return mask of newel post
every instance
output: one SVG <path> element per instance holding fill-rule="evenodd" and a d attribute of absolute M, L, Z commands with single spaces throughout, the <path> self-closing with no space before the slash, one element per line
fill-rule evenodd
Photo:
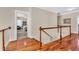
<path fill-rule="evenodd" d="M 62 39 L 62 26 L 58 27 L 60 28 L 60 42 Z"/>
<path fill-rule="evenodd" d="M 71 36 L 71 26 L 69 27 L 70 29 L 70 38 Z"/>
<path fill-rule="evenodd" d="M 3 51 L 5 51 L 5 47 L 4 36 L 4 29 L 2 32 L 2 47 Z"/>
<path fill-rule="evenodd" d="M 40 49 L 41 51 L 42 43 L 42 35 L 41 30 L 42 30 L 40 25 Z"/>

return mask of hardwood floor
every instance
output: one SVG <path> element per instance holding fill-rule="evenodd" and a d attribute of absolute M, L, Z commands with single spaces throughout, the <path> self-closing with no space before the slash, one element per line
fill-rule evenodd
<path fill-rule="evenodd" d="M 47 51 L 78 51 L 79 49 L 79 36 L 76 34 L 72 34 L 71 37 L 69 36 L 64 37 L 61 42 L 59 40 L 46 44 L 47 48 L 46 52 Z"/>
<path fill-rule="evenodd" d="M 51 42 L 47 44 L 43 44 L 41 50 L 42 51 L 79 51 L 79 35 L 77 34 L 72 34 L 71 37 L 69 36 L 64 37 L 60 43 L 60 40 L 57 40 L 53 42 Z M 6 51 L 40 51 L 39 47 L 40 49 L 40 42 L 35 39 L 29 38 L 25 38 L 23 39 L 22 39 L 15 41 L 9 43 L 6 49 Z"/>
<path fill-rule="evenodd" d="M 15 41 L 10 42 L 6 48 L 6 51 L 34 51 L 39 49 L 40 47 L 40 42 L 32 38 L 22 38 L 24 39 L 20 39 Z"/>

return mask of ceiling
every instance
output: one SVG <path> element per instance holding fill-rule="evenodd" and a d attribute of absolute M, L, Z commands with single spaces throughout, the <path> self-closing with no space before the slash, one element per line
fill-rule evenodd
<path fill-rule="evenodd" d="M 68 13 L 75 11 L 79 11 L 79 7 L 40 7 L 40 8 L 48 11 L 57 13 L 61 14 Z"/>

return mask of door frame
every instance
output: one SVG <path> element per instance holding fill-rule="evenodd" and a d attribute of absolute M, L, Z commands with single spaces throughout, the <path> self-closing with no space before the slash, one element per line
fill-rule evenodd
<path fill-rule="evenodd" d="M 32 37 L 31 34 L 32 36 L 31 31 L 32 31 L 31 28 L 31 15 L 30 11 L 26 12 L 28 11 L 15 10 L 15 40 L 17 40 L 17 21 L 16 23 L 17 19 L 16 20 L 17 13 L 23 13 L 28 15 L 27 20 L 27 37 Z"/>

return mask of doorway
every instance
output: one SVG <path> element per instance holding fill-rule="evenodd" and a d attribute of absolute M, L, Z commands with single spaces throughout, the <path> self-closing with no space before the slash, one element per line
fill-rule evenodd
<path fill-rule="evenodd" d="M 16 10 L 16 14 L 15 12 L 16 16 L 15 14 L 16 26 L 16 35 L 17 33 L 16 38 L 19 39 L 30 37 L 29 36 L 29 34 L 28 36 L 30 27 L 29 22 L 30 22 L 29 17 L 28 18 L 29 13 L 24 11 Z"/>

